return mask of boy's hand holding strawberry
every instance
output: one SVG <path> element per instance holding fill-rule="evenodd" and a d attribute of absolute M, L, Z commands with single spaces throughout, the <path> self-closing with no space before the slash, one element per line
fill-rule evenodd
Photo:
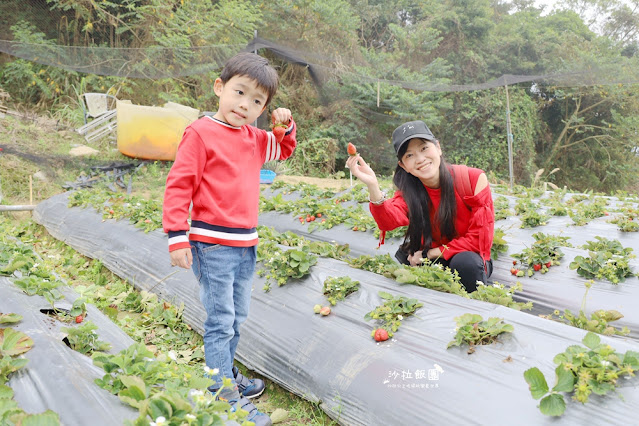
<path fill-rule="evenodd" d="M 288 128 L 290 120 L 292 119 L 292 115 L 290 110 L 285 108 L 278 108 L 272 112 L 272 131 L 275 137 L 277 142 L 280 143 L 284 137 L 285 133 Z"/>

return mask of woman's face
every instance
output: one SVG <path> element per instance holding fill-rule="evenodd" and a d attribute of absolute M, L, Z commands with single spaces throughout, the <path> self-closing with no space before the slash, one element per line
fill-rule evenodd
<path fill-rule="evenodd" d="M 407 172 L 420 179 L 424 185 L 430 188 L 439 188 L 439 170 L 442 152 L 438 143 L 421 139 L 415 138 L 408 141 L 408 147 L 398 164 Z"/>

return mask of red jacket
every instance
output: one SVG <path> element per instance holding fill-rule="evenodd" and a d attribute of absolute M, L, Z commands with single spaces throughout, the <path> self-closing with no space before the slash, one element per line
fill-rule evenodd
<path fill-rule="evenodd" d="M 239 247 L 248 247 L 258 244 L 257 232 L 261 167 L 267 161 L 287 159 L 296 147 L 295 125 L 292 119 L 283 141 L 278 144 L 272 133 L 249 125 L 235 127 L 206 115 L 186 128 L 177 152 L 175 161 L 167 177 L 163 209 L 163 228 L 169 235 L 169 251 L 190 247 L 189 240 L 199 241 Z M 191 224 L 188 223 L 190 205 Z"/>
<path fill-rule="evenodd" d="M 456 254 L 465 251 L 477 252 L 486 261 L 491 259 L 491 250 L 494 234 L 494 209 L 490 187 L 488 186 L 478 194 L 461 198 L 457 188 L 455 188 L 455 196 L 457 203 L 457 214 L 455 220 L 455 227 L 458 236 L 452 240 L 441 237 L 438 225 L 434 219 L 441 200 L 441 190 L 424 187 L 429 195 L 431 202 L 430 215 L 432 238 L 431 248 L 439 247 L 442 252 L 442 257 L 447 260 Z M 408 207 L 400 191 L 396 191 L 394 197 L 380 205 L 370 204 L 370 210 L 382 233 L 381 241 L 385 232 L 401 226 L 409 225 L 408 212 Z M 471 185 L 474 191 L 479 177 L 484 171 L 474 168 L 468 168 Z"/>

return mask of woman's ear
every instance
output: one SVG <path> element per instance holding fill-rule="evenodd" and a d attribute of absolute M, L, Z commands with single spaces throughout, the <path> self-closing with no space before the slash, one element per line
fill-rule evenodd
<path fill-rule="evenodd" d="M 398 164 L 405 172 L 406 170 L 406 169 L 401 160 L 399 162 L 398 160 Z"/>

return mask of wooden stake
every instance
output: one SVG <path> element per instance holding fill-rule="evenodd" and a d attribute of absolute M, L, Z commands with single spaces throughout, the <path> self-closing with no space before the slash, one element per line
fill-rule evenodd
<path fill-rule="evenodd" d="M 377 89 L 377 106 L 379 109 L 380 103 L 380 83 L 378 80 Z"/>
<path fill-rule="evenodd" d="M 29 177 L 29 182 L 30 200 L 30 205 L 33 205 L 33 179 L 31 174 Z"/>

